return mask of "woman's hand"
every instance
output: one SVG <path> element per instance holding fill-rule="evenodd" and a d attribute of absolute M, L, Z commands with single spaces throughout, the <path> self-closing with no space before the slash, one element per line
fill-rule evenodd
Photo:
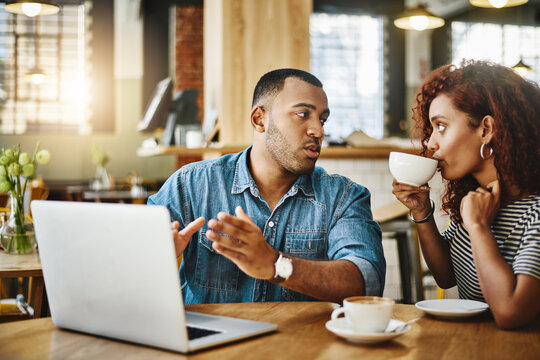
<path fill-rule="evenodd" d="M 471 191 L 462 199 L 460 207 L 460 213 L 463 220 L 463 224 L 466 230 L 470 232 L 474 226 L 479 226 L 485 229 L 489 229 L 495 218 L 500 206 L 500 185 L 497 180 L 488 184 L 487 188 L 479 187 L 474 191 Z"/>
<path fill-rule="evenodd" d="M 431 205 L 429 195 L 430 187 L 426 184 L 418 187 L 401 183 L 394 179 L 392 184 L 393 188 L 392 192 L 400 202 L 410 209 L 412 214 L 415 219 L 424 219 L 431 211 Z"/>

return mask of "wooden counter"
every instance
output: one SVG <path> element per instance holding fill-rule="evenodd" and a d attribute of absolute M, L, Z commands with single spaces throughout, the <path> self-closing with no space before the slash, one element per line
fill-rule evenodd
<path fill-rule="evenodd" d="M 138 156 L 145 157 L 167 155 L 174 155 L 180 157 L 192 157 L 199 156 L 203 159 L 209 159 L 218 157 L 225 154 L 240 152 L 248 146 L 230 146 L 202 148 L 187 148 L 184 146 L 157 146 L 152 148 L 140 148 L 136 151 Z M 331 146 L 322 148 L 320 159 L 387 159 L 391 151 L 397 151 L 411 153 L 418 153 L 411 148 L 397 147 L 362 147 Z"/>

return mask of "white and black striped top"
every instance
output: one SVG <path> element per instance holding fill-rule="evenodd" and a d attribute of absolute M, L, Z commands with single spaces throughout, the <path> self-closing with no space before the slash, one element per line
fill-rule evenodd
<path fill-rule="evenodd" d="M 540 280 L 540 194 L 535 194 L 515 202 L 500 209 L 491 228 L 493 234 L 498 244 L 499 250 L 506 262 L 512 267 L 514 274 L 527 274 Z M 469 236 L 462 224 L 457 225 L 452 221 L 447 230 L 442 233 L 443 237 L 450 242 L 451 257 L 460 298 L 485 301 L 478 281 L 476 269 L 473 260 Z"/>

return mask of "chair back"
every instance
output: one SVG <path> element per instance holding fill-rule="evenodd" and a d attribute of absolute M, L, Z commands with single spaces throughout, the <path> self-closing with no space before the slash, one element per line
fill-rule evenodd
<path fill-rule="evenodd" d="M 42 178 L 38 178 L 30 181 L 29 184 L 29 193 L 30 191 L 29 205 L 34 199 L 35 200 L 46 200 L 48 197 L 50 192 L 50 188 L 46 185 Z M 31 217 L 31 209 L 30 205 L 28 207 L 28 211 Z"/>
<path fill-rule="evenodd" d="M 4 207 L 3 208 L 7 207 L 9 202 L 9 198 L 10 198 L 8 193 L 0 193 L 0 207 Z"/>

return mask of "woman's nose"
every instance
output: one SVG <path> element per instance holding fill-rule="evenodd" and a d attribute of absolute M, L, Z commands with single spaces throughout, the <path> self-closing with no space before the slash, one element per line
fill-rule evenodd
<path fill-rule="evenodd" d="M 430 136 L 430 137 L 427 143 L 427 148 L 432 151 L 435 151 L 437 148 L 436 139 L 435 141 L 434 136 Z"/>

